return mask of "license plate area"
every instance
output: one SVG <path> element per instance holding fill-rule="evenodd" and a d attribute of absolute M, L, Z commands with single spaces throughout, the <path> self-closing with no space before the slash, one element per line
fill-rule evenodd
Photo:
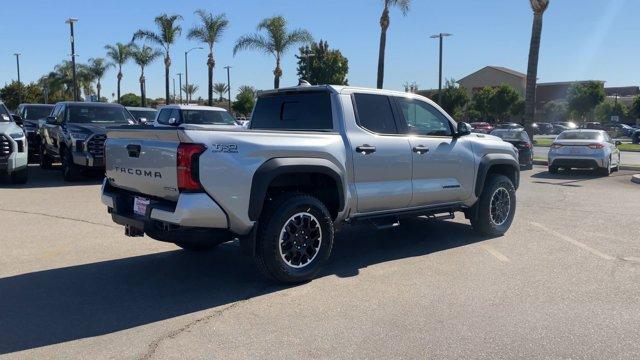
<path fill-rule="evenodd" d="M 134 197 L 133 210 L 134 214 L 142 216 L 146 215 L 147 208 L 149 207 L 150 203 L 150 199 L 142 197 L 136 196 Z"/>

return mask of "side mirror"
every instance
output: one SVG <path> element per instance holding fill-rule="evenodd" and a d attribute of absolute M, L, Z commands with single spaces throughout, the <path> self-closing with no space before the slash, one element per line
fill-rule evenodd
<path fill-rule="evenodd" d="M 465 122 L 458 122 L 457 125 L 457 132 L 456 134 L 458 137 L 467 135 L 471 134 L 471 129 L 472 129 L 471 125 Z"/>
<path fill-rule="evenodd" d="M 11 115 L 15 123 L 19 125 L 23 125 L 24 122 L 21 116 L 14 114 Z"/>
<path fill-rule="evenodd" d="M 621 145 L 622 143 L 622 142 L 618 140 L 619 141 L 615 141 L 615 146 L 617 147 Z"/>
<path fill-rule="evenodd" d="M 147 124 L 148 120 L 147 122 L 147 118 L 143 117 L 142 117 L 138 119 L 141 124 Z"/>
<path fill-rule="evenodd" d="M 53 116 L 47 116 L 46 121 L 47 124 L 56 124 L 56 118 Z"/>

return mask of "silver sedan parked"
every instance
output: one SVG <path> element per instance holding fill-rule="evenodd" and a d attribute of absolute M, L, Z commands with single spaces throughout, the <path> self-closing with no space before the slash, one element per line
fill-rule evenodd
<path fill-rule="evenodd" d="M 557 173 L 559 168 L 567 170 L 574 168 L 591 168 L 596 170 L 607 177 L 613 169 L 617 170 L 620 165 L 620 152 L 618 148 L 619 142 L 614 142 L 606 132 L 601 130 L 595 130 L 581 129 L 579 130 L 568 130 L 559 134 L 551 146 L 548 155 L 548 168 L 550 173 Z"/>

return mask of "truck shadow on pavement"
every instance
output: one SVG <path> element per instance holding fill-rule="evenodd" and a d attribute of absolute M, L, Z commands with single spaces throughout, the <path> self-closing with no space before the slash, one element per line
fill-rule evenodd
<path fill-rule="evenodd" d="M 191 253 L 179 250 L 22 274 L 0 279 L 0 355 L 80 339 L 107 334 L 279 291 L 286 288 L 266 281 L 257 272 L 250 258 L 242 256 L 237 243 L 228 243 L 208 253 Z M 341 277 L 356 276 L 362 268 L 389 261 L 425 255 L 485 240 L 474 234 L 469 225 L 461 223 L 415 219 L 394 230 L 377 231 L 363 225 L 345 228 L 337 236 L 333 254 L 321 277 L 335 275 Z"/>
<path fill-rule="evenodd" d="M 531 176 L 533 183 L 554 185 L 576 187 L 582 187 L 582 185 L 576 184 L 582 182 L 623 176 L 624 177 L 629 176 L 626 173 L 614 172 L 609 177 L 603 176 L 592 170 L 585 169 L 587 170 L 578 170 L 562 171 L 556 174 L 552 174 L 547 171 L 537 173 Z M 553 181 L 545 181 L 547 180 L 555 180 Z M 563 181 L 556 181 L 561 180 Z"/>
<path fill-rule="evenodd" d="M 79 181 L 71 182 L 67 182 L 63 179 L 61 170 L 58 165 L 49 170 L 43 170 L 37 165 L 30 164 L 28 169 L 29 173 L 29 178 L 27 184 L 12 184 L 6 179 L 0 179 L 0 188 L 15 189 L 46 188 L 85 185 L 97 185 L 101 184 L 105 174 L 98 172 L 94 172 L 86 173 Z"/>

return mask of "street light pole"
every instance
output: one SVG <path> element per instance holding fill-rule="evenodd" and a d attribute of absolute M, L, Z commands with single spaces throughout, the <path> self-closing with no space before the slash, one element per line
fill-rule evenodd
<path fill-rule="evenodd" d="M 19 104 L 22 103 L 22 88 L 20 76 L 20 67 L 19 56 L 22 54 L 18 53 L 13 54 L 16 56 L 17 73 L 18 89 L 18 102 Z"/>
<path fill-rule="evenodd" d="M 439 40 L 439 75 L 438 98 L 438 105 L 442 105 L 442 79 L 443 57 L 443 38 L 446 37 L 453 35 L 449 33 L 438 33 L 440 34 L 432 35 L 431 38 L 438 38 Z"/>
<path fill-rule="evenodd" d="M 181 105 L 182 103 L 182 73 L 177 73 L 177 74 L 179 77 L 179 101 Z"/>
<path fill-rule="evenodd" d="M 187 92 L 186 93 L 186 89 L 188 89 L 188 53 L 194 50 L 199 49 L 204 49 L 201 47 L 195 47 L 191 49 L 190 49 L 187 51 L 185 51 L 185 89 L 187 104 L 189 103 L 189 96 Z"/>
<path fill-rule="evenodd" d="M 176 91 L 175 82 L 175 78 L 172 78 L 173 82 L 173 100 L 174 104 L 176 100 Z"/>
<path fill-rule="evenodd" d="M 73 95 L 74 101 L 78 101 L 79 98 L 77 84 L 76 63 L 75 58 L 76 56 L 75 51 L 74 28 L 74 23 L 79 20 L 75 18 L 69 18 L 64 22 L 70 24 L 70 34 L 71 50 L 72 64 L 73 86 Z"/>
<path fill-rule="evenodd" d="M 228 84 L 227 82 L 228 90 L 228 109 L 230 113 L 231 111 L 231 105 L 232 107 L 231 100 L 231 93 L 230 74 L 230 69 L 233 67 L 229 66 L 226 66 L 224 67 L 227 71 L 227 76 Z"/>
<path fill-rule="evenodd" d="M 315 57 L 315 53 L 312 53 L 309 47 L 307 45 L 304 51 L 304 53 L 300 56 L 306 58 L 306 69 L 307 81 L 311 82 L 310 61 L 311 57 Z"/>

